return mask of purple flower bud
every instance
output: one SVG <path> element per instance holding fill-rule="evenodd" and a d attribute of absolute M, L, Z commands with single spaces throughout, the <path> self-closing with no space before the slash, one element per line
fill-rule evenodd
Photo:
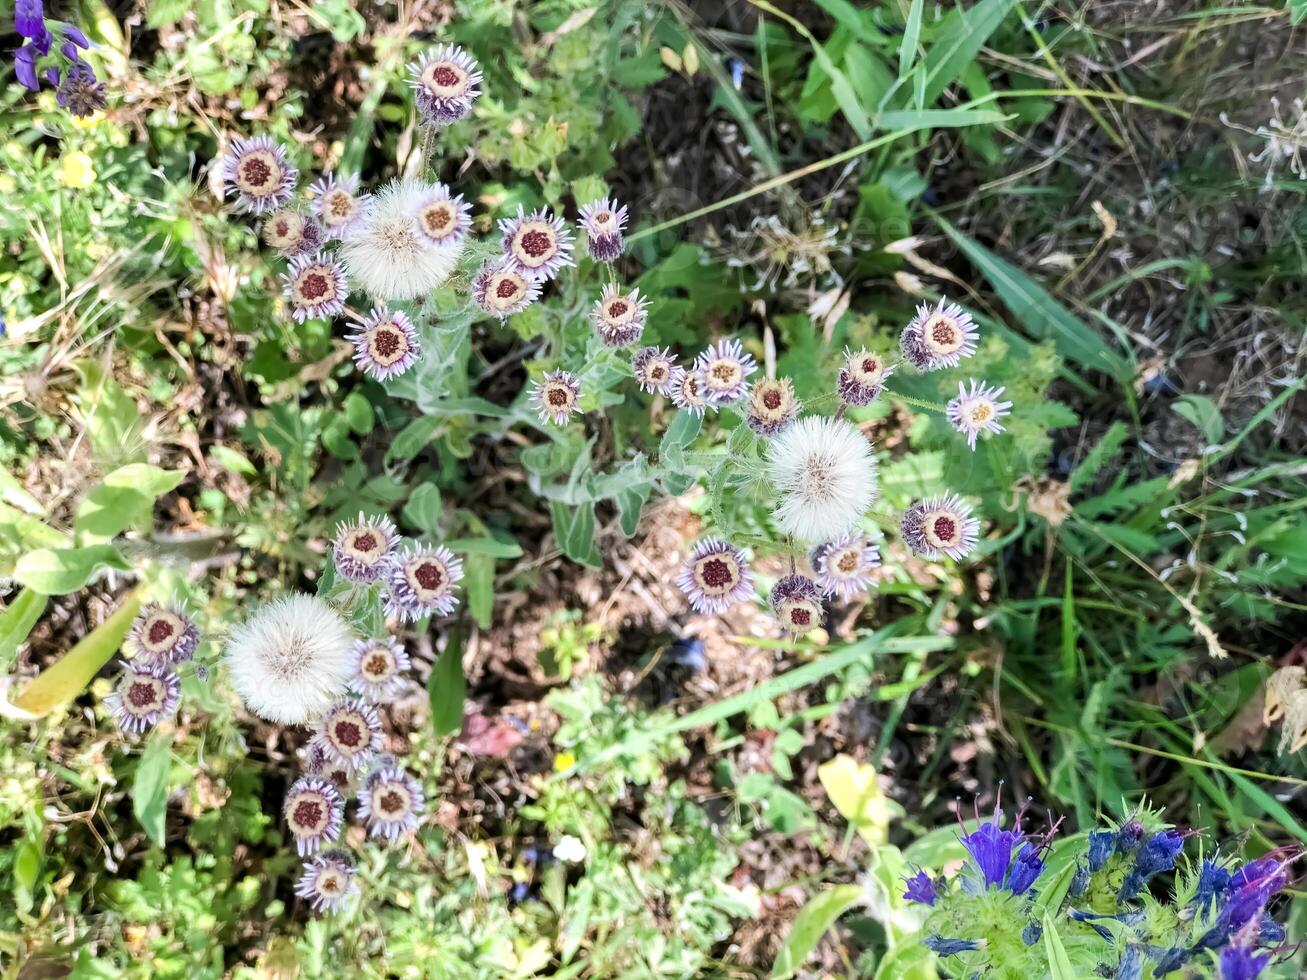
<path fill-rule="evenodd" d="M 1224 895 L 1230 883 L 1231 875 L 1228 870 L 1215 862 L 1204 859 L 1201 865 L 1199 880 L 1195 895 L 1194 904 L 1196 908 L 1205 911 L 1220 897 Z"/>
<path fill-rule="evenodd" d="M 1038 922 L 1031 920 L 1024 928 L 1022 934 L 1022 941 L 1027 946 L 1032 946 L 1039 942 L 1043 934 L 1043 926 Z"/>
<path fill-rule="evenodd" d="M 1185 834 L 1177 829 L 1171 828 L 1153 835 L 1138 851 L 1134 865 L 1123 882 L 1119 895 L 1121 901 L 1132 901 L 1150 878 L 1158 873 L 1174 869 L 1175 859 L 1184 846 Z"/>
<path fill-rule="evenodd" d="M 1111 855 L 1116 839 L 1116 834 L 1112 831 L 1094 831 L 1089 834 L 1088 841 L 1088 867 L 1091 874 L 1100 870 Z"/>
<path fill-rule="evenodd" d="M 933 906 L 937 897 L 936 889 L 933 882 L 924 870 L 918 870 L 914 875 L 903 877 L 906 888 L 903 898 L 907 900 Z"/>
<path fill-rule="evenodd" d="M 1039 847 L 1026 843 L 1018 853 L 1008 873 L 1006 885 L 1009 891 L 1019 896 L 1029 890 L 1044 868 L 1044 863 L 1039 856 Z"/>
<path fill-rule="evenodd" d="M 40 86 L 35 69 L 36 51 L 32 45 L 25 45 L 16 52 L 14 62 L 16 77 L 25 87 L 32 91 L 39 91 Z"/>
<path fill-rule="evenodd" d="M 1221 951 L 1219 962 L 1221 980 L 1253 980 L 1260 975 L 1270 960 L 1270 955 L 1256 956 L 1251 948 L 1240 946 L 1228 946 Z"/>
<path fill-rule="evenodd" d="M 64 24 L 60 30 L 64 37 L 78 47 L 85 50 L 90 49 L 93 45 L 82 31 L 74 25 L 70 24 Z"/>
<path fill-rule="evenodd" d="M 61 75 L 60 70 L 56 67 L 52 67 L 47 69 L 44 75 L 45 79 L 53 86 L 59 86 L 61 79 Z"/>
<path fill-rule="evenodd" d="M 1121 826 L 1117 832 L 1115 841 L 1117 853 L 1126 854 L 1132 853 L 1140 844 L 1145 834 L 1145 829 L 1140 821 L 1132 819 Z"/>
<path fill-rule="evenodd" d="M 1089 886 L 1092 875 L 1089 867 L 1081 865 L 1077 867 L 1073 875 L 1069 888 L 1069 894 L 1073 897 L 1079 897 L 1083 895 Z"/>

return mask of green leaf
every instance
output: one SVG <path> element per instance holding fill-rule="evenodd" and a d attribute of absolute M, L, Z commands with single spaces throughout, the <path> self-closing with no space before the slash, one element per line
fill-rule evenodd
<path fill-rule="evenodd" d="M 192 0 L 151 0 L 147 17 L 147 28 L 156 29 L 177 22 L 192 6 Z"/>
<path fill-rule="evenodd" d="M 971 8 L 955 7 L 944 20 L 940 31 L 924 58 L 924 104 L 934 103 L 948 86 L 959 77 L 1014 6 L 1016 0 L 982 0 Z"/>
<path fill-rule="evenodd" d="M 490 628 L 493 603 L 494 583 L 494 559 L 491 555 L 475 552 L 466 555 L 463 560 L 464 577 L 463 582 L 468 598 L 468 607 L 476 623 L 483 629 Z"/>
<path fill-rule="evenodd" d="M 347 424 L 352 431 L 357 434 L 365 434 L 373 428 L 375 421 L 375 415 L 370 401 L 360 392 L 356 391 L 349 394 L 342 405 Z"/>
<path fill-rule="evenodd" d="M 924 0 L 912 0 L 907 19 L 900 47 L 899 58 L 899 77 L 906 77 L 911 69 L 916 56 L 920 37 L 924 7 Z"/>
<path fill-rule="evenodd" d="M 74 523 L 77 533 L 110 539 L 133 525 L 146 521 L 150 518 L 155 498 L 176 488 L 186 474 L 179 470 L 164 470 L 145 463 L 135 463 L 121 467 L 107 475 L 102 484 L 94 488 L 80 501 Z"/>
<path fill-rule="evenodd" d="M 702 424 L 702 417 L 686 410 L 680 410 L 667 427 L 660 443 L 659 456 L 660 462 L 668 455 L 675 456 L 689 446 L 699 434 Z"/>
<path fill-rule="evenodd" d="M 0 672 L 8 672 L 11 666 L 19 645 L 25 640 L 45 609 L 48 601 L 47 596 L 30 588 L 23 588 L 0 615 Z"/>
<path fill-rule="evenodd" d="M 402 514 L 406 522 L 416 528 L 434 534 L 438 529 L 443 510 L 443 504 L 440 489 L 433 483 L 423 483 L 414 490 L 403 507 Z"/>
<path fill-rule="evenodd" d="M 867 843 L 874 848 L 888 842 L 888 828 L 896 807 L 885 795 L 879 783 L 875 769 L 869 764 L 856 762 L 851 756 L 840 754 L 818 767 L 818 777 L 833 805 Z"/>
<path fill-rule="evenodd" d="M 134 815 L 155 846 L 163 846 L 165 839 L 165 825 L 168 791 L 168 783 L 171 766 L 171 736 L 156 730 L 149 740 L 139 759 L 133 778 L 131 793 Z"/>
<path fill-rule="evenodd" d="M 573 508 L 558 500 L 550 500 L 550 506 L 554 529 L 560 547 L 566 556 L 576 562 L 594 567 L 602 567 L 602 561 L 595 543 L 596 526 L 593 502 L 585 502 Z"/>
<path fill-rule="evenodd" d="M 847 884 L 836 886 L 814 897 L 799 911 L 779 952 L 771 974 L 772 978 L 793 977 L 803 965 L 824 934 L 831 928 L 839 917 L 863 900 L 865 893 L 860 885 Z"/>
<path fill-rule="evenodd" d="M 1225 424 L 1220 409 L 1212 399 L 1198 394 L 1185 394 L 1176 399 L 1171 406 L 1173 411 L 1192 424 L 1203 434 L 1209 446 L 1219 443 L 1225 432 Z"/>
<path fill-rule="evenodd" d="M 521 548 L 515 541 L 503 541 L 493 537 L 461 538 L 445 542 L 446 546 L 457 553 L 470 554 L 482 554 L 499 559 L 510 559 L 520 557 L 523 553 Z"/>
<path fill-rule="evenodd" d="M 243 475 L 255 475 L 258 471 L 245 455 L 224 445 L 216 444 L 209 449 L 209 454 L 213 461 L 230 472 Z"/>
<path fill-rule="evenodd" d="M 444 418 L 425 416 L 411 421 L 392 441 L 386 453 L 386 462 L 412 460 L 426 446 L 432 441 L 436 433 L 445 422 Z"/>
<path fill-rule="evenodd" d="M 1060 937 L 1057 932 L 1054 918 L 1051 912 L 1046 912 L 1043 918 L 1043 936 L 1045 953 L 1049 967 L 1051 980 L 1076 980 L 1076 975 Z"/>
<path fill-rule="evenodd" d="M 428 689 L 433 729 L 437 735 L 443 737 L 458 733 L 462 727 L 466 681 L 462 665 L 462 658 L 465 642 L 464 630 L 457 629 L 448 634 L 446 647 L 434 665 L 428 680 Z"/>
<path fill-rule="evenodd" d="M 1084 488 L 1091 483 L 1104 467 L 1116 458 L 1128 434 L 1127 428 L 1123 422 L 1115 420 L 1095 445 L 1085 456 L 1072 472 L 1069 478 L 1069 489 L 1073 492 Z"/>
<path fill-rule="evenodd" d="M 77 548 L 55 550 L 41 549 L 24 554 L 15 565 L 14 578 L 23 585 L 45 595 L 62 595 L 76 591 L 86 585 L 102 567 L 125 571 L 131 568 L 116 548 L 104 544 Z"/>
<path fill-rule="evenodd" d="M 628 538 L 633 536 L 637 529 L 643 506 L 651 494 L 653 486 L 647 482 L 631 487 L 624 488 L 615 498 L 619 509 L 619 521 L 622 532 Z"/>

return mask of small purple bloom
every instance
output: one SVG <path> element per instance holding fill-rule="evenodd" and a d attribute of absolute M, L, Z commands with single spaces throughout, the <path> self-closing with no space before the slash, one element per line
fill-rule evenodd
<path fill-rule="evenodd" d="M 1024 928 L 1022 932 L 1022 941 L 1027 946 L 1032 946 L 1039 942 L 1043 934 L 1043 926 L 1038 922 L 1031 920 Z"/>
<path fill-rule="evenodd" d="M 1159 873 L 1173 869 L 1175 865 L 1175 859 L 1183 848 L 1186 835 L 1181 831 L 1171 828 L 1153 835 L 1138 850 L 1134 864 L 1122 883 L 1119 896 L 1122 901 L 1132 901 L 1150 878 Z"/>
<path fill-rule="evenodd" d="M 903 898 L 907 900 L 920 903 L 929 906 L 933 906 L 937 897 L 935 886 L 928 874 L 923 870 L 919 870 L 913 875 L 903 877 L 906 888 Z"/>
<path fill-rule="evenodd" d="M 44 77 L 52 86 L 58 87 L 61 80 L 61 73 L 58 67 L 51 67 L 46 70 Z"/>
<path fill-rule="evenodd" d="M 1205 911 L 1226 892 L 1231 880 L 1231 875 L 1228 869 L 1213 861 L 1204 859 L 1201 865 L 1199 880 L 1194 901 L 1196 907 Z"/>
<path fill-rule="evenodd" d="M 75 61 L 68 69 L 63 81 L 58 90 L 57 103 L 79 118 L 87 118 L 106 106 L 106 86 L 96 78 L 94 71 L 85 61 Z"/>
<path fill-rule="evenodd" d="M 1022 846 L 1008 872 L 1006 886 L 1013 894 L 1020 895 L 1029 890 L 1044 868 L 1044 863 L 1039 856 L 1039 848 L 1027 843 Z"/>
<path fill-rule="evenodd" d="M 1089 867 L 1082 865 L 1077 867 L 1073 875 L 1068 892 L 1073 897 L 1079 897 L 1083 895 L 1087 889 L 1091 879 L 1092 873 Z"/>
<path fill-rule="evenodd" d="M 1181 968 L 1193 952 L 1183 947 L 1173 947 L 1162 952 L 1156 958 L 1153 974 L 1154 976 L 1163 977 Z"/>
<path fill-rule="evenodd" d="M 985 888 L 1002 885 L 1006 876 L 1013 849 L 1022 839 L 1021 832 L 1001 830 L 1002 813 L 996 803 L 993 819 L 981 824 L 976 831 L 959 839 L 969 852 L 982 875 Z"/>
<path fill-rule="evenodd" d="M 927 936 L 923 942 L 926 947 L 941 956 L 947 957 L 963 952 L 978 950 L 985 944 L 985 940 L 947 939 L 937 935 Z"/>
<path fill-rule="evenodd" d="M 37 55 L 36 49 L 31 44 L 22 46 L 16 53 L 14 63 L 16 77 L 25 87 L 32 91 L 39 91 L 40 86 L 35 67 L 35 62 Z"/>
<path fill-rule="evenodd" d="M 1115 831 L 1092 831 L 1088 837 L 1088 866 L 1090 873 L 1095 873 L 1102 868 L 1111 855 L 1116 839 Z"/>
<path fill-rule="evenodd" d="M 16 31 L 24 38 L 34 40 L 41 38 L 47 33 L 44 20 L 43 3 L 39 0 L 17 0 L 14 14 Z"/>
<path fill-rule="evenodd" d="M 1136 819 L 1132 819 L 1121 826 L 1117 832 L 1115 841 L 1117 853 L 1124 854 L 1132 853 L 1140 844 L 1145 834 L 1145 827 Z"/>
<path fill-rule="evenodd" d="M 78 47 L 84 50 L 90 49 L 93 45 L 82 31 L 74 25 L 70 24 L 63 24 L 60 30 L 64 37 Z"/>
<path fill-rule="evenodd" d="M 1222 980 L 1253 980 L 1260 975 L 1270 960 L 1270 955 L 1256 956 L 1251 948 L 1240 946 L 1228 946 L 1221 951 L 1219 961 Z"/>

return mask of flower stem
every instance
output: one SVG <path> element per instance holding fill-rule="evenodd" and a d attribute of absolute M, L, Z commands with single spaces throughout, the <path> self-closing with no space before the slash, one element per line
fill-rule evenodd
<path fill-rule="evenodd" d="M 947 407 L 939 403 L 916 398 L 896 391 L 890 391 L 889 394 L 893 398 L 918 408 L 943 414 L 947 414 Z"/>

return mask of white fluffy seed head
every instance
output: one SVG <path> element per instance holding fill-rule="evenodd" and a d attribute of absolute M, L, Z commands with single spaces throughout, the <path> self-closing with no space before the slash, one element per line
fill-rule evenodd
<path fill-rule="evenodd" d="M 852 424 L 843 419 L 809 416 L 798 420 L 769 442 L 767 448 L 767 474 L 779 498 L 775 518 L 780 530 L 807 544 L 832 539 L 850 530 L 869 508 L 877 493 L 877 466 L 870 441 Z"/>
<path fill-rule="evenodd" d="M 224 655 L 235 688 L 247 709 L 265 720 L 283 724 L 303 724 L 321 715 L 345 692 L 352 668 L 354 635 L 337 610 L 322 599 L 296 593 L 268 602 L 232 631 Z"/>
<path fill-rule="evenodd" d="M 362 216 L 346 233 L 340 246 L 339 255 L 353 282 L 375 299 L 385 301 L 409 300 L 428 293 L 445 282 L 456 267 L 463 248 L 463 240 L 443 245 L 436 245 L 420 231 L 417 221 L 419 209 L 441 188 L 437 185 L 417 180 L 398 180 L 387 185 L 369 201 Z"/>

